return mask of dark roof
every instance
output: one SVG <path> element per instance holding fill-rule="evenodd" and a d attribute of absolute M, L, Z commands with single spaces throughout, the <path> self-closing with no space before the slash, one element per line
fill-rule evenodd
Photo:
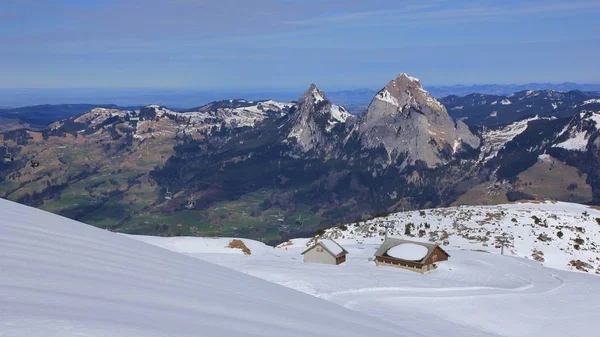
<path fill-rule="evenodd" d="M 302 255 L 309 251 L 317 246 L 321 246 L 323 248 L 333 256 L 337 258 L 345 255 L 348 254 L 348 250 L 347 252 L 343 247 L 333 240 L 331 239 L 326 239 L 322 240 L 321 240 L 304 251 L 300 254 Z M 341 249 L 341 251 L 339 254 L 335 254 L 335 253 L 331 251 L 332 250 L 326 246 L 329 246 L 322 241 L 328 240 L 329 241 Z"/>
<path fill-rule="evenodd" d="M 375 254 L 376 257 L 383 257 L 398 260 L 405 261 L 405 260 L 397 258 L 387 255 L 387 251 L 393 247 L 402 244 L 406 243 L 410 243 L 420 245 L 426 247 L 428 250 L 427 254 L 421 260 L 417 261 L 408 261 L 414 263 L 423 264 L 431 255 L 437 246 L 445 255 L 450 256 L 447 252 L 442 249 L 437 243 L 433 243 L 414 241 L 407 240 L 396 238 L 386 238 L 385 240 L 378 249 Z"/>

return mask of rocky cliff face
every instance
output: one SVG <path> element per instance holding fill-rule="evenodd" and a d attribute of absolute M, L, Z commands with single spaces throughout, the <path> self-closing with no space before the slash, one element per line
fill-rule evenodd
<path fill-rule="evenodd" d="M 273 240 L 344 220 L 352 221 L 365 215 L 405 208 L 427 208 L 451 203 L 467 193 L 478 203 L 490 184 L 513 182 L 512 190 L 524 193 L 561 198 L 578 184 L 582 190 L 594 187 L 594 200 L 600 200 L 600 140 L 597 100 L 590 98 L 577 104 L 575 118 L 532 117 L 508 126 L 481 130 L 482 140 L 470 132 L 464 123 L 453 120 L 443 105 L 422 88 L 418 79 L 402 73 L 375 95 L 367 110 L 359 116 L 350 115 L 345 109 L 332 103 L 314 84 L 294 103 L 236 100 L 216 102 L 181 113 L 154 105 L 131 111 L 106 108 L 94 109 L 85 114 L 56 123 L 39 133 L 25 131 L 2 135 L 2 142 L 15 160 L 0 162 L 0 196 L 53 210 L 77 219 L 104 226 L 106 214 L 111 214 L 110 222 L 119 230 L 161 234 L 245 236 Z M 523 93 L 483 104 L 479 95 L 474 102 L 484 107 L 511 106 L 536 98 L 545 101 L 547 96 Z M 565 163 L 552 167 L 536 164 L 550 156 Z M 33 158 L 40 161 L 42 169 L 32 170 L 27 162 Z M 588 175 L 576 181 L 571 180 L 572 172 L 582 172 Z M 564 185 L 546 186 L 558 178 L 564 180 Z M 190 198 L 196 202 L 195 210 L 185 208 Z"/>
<path fill-rule="evenodd" d="M 456 154 L 469 148 L 478 148 L 480 144 L 479 139 L 471 133 L 466 125 L 459 120 L 456 124 L 448 114 L 444 106 L 423 89 L 418 79 L 402 73 L 396 79 L 391 81 L 375 96 L 366 112 L 360 116 L 352 132 L 359 140 L 362 147 L 368 149 L 381 148 L 387 156 L 387 163 L 392 164 L 399 158 L 403 158 L 402 166 L 411 165 L 419 161 L 425 163 L 429 168 L 448 163 Z"/>
<path fill-rule="evenodd" d="M 329 151 L 337 146 L 337 139 L 340 134 L 345 132 L 347 120 L 354 118 L 346 109 L 340 106 L 333 104 L 313 83 L 298 101 L 294 111 L 291 112 L 290 118 L 287 124 L 289 131 L 286 139 L 293 140 L 301 152 L 307 152 L 313 150 L 317 152 Z"/>

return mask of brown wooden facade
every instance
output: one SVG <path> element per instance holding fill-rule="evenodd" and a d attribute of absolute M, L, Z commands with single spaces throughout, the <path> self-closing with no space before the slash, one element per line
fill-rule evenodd
<path fill-rule="evenodd" d="M 391 266 L 410 270 L 422 273 L 436 268 L 434 263 L 441 261 L 447 261 L 450 255 L 437 245 L 431 252 L 427 256 L 424 261 L 410 261 L 396 258 L 389 256 L 385 254 L 381 256 L 376 256 L 376 264 L 382 266 Z"/>

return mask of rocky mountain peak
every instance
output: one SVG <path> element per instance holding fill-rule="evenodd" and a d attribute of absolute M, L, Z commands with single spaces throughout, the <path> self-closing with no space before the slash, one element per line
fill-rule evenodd
<path fill-rule="evenodd" d="M 375 96 L 366 112 L 362 114 L 355 128 L 364 148 L 383 148 L 387 154 L 387 161 L 390 165 L 399 158 L 404 158 L 404 164 L 411 165 L 420 160 L 430 167 L 436 166 L 447 162 L 453 158 L 455 153 L 459 152 L 467 145 L 472 148 L 479 147 L 480 140 L 470 132 L 465 124 L 460 121 L 455 123 L 446 111 L 445 107 L 428 92 L 423 89 L 419 80 L 402 72 L 396 79 L 391 81 L 381 90 Z"/>
<path fill-rule="evenodd" d="M 330 148 L 335 146 L 332 135 L 337 127 L 340 130 L 344 128 L 339 126 L 345 123 L 352 115 L 343 107 L 333 104 L 319 88 L 315 84 L 311 84 L 308 89 L 297 102 L 295 113 L 292 114 L 289 121 L 291 127 L 287 138 L 293 138 L 300 149 L 303 152 L 319 148 Z"/>
<path fill-rule="evenodd" d="M 324 92 L 319 89 L 316 84 L 312 83 L 309 87 L 301 97 L 298 101 L 298 105 L 311 104 L 315 105 L 325 101 L 329 102 L 324 93 Z"/>
<path fill-rule="evenodd" d="M 398 88 L 421 88 L 420 80 L 405 73 L 400 73 L 395 80 L 390 81 L 388 84 L 389 88 L 387 89 Z"/>

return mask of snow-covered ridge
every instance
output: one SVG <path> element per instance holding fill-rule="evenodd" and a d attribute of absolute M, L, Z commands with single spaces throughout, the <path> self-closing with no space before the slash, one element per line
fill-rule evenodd
<path fill-rule="evenodd" d="M 0 336 L 46 336 L 50 337 L 95 336 L 132 337 L 197 336 L 216 337 L 241 335 L 250 337 L 313 336 L 319 337 L 350 336 L 417 336 L 390 323 L 296 291 L 235 271 L 134 240 L 125 236 L 96 228 L 49 213 L 0 199 L 0 268 L 3 272 L 0 278 Z"/>
<path fill-rule="evenodd" d="M 74 122 L 79 123 L 85 123 L 93 125 L 101 124 L 110 118 L 116 116 L 120 117 L 124 117 L 132 112 L 131 111 L 114 109 L 104 108 L 94 108 L 87 113 L 83 114 L 78 117 L 74 119 Z"/>
<path fill-rule="evenodd" d="M 288 109 L 295 105 L 292 103 L 286 103 L 270 100 L 257 102 L 251 105 L 232 108 L 228 107 L 222 107 L 214 109 L 179 113 L 174 113 L 180 118 L 188 119 L 192 127 L 199 124 L 207 124 L 205 123 L 215 124 L 219 122 L 225 122 L 227 126 L 236 127 L 251 127 L 269 117 L 269 113 L 274 113 L 280 116 L 286 113 Z"/>
<path fill-rule="evenodd" d="M 388 227 L 388 235 L 400 236 L 406 239 L 437 242 L 451 249 L 460 249 L 481 250 L 493 253 L 500 253 L 500 244 L 498 238 L 505 234 L 508 241 L 505 254 L 536 260 L 549 267 L 565 270 L 577 270 L 600 275 L 600 209 L 584 205 L 560 202 L 536 202 L 534 203 L 519 203 L 491 206 L 465 206 L 396 213 L 389 216 L 347 225 L 347 229 L 333 228 L 326 230 L 324 238 L 362 241 L 368 238 L 379 238 L 384 236 L 386 227 Z"/>
<path fill-rule="evenodd" d="M 600 104 L 600 99 L 590 99 L 585 101 L 584 101 L 582 105 L 595 104 L 595 103 Z"/>
<path fill-rule="evenodd" d="M 562 148 L 567 150 L 584 152 L 587 148 L 591 134 L 600 129 L 600 113 L 588 111 L 582 111 L 579 115 L 579 119 L 575 119 L 563 129 L 559 135 L 559 137 L 568 132 L 569 138 L 559 143 L 553 145 L 553 147 Z M 593 124 L 592 131 L 591 129 L 584 127 L 591 123 Z"/>
<path fill-rule="evenodd" d="M 480 162 L 486 162 L 494 158 L 505 145 L 526 130 L 529 122 L 541 119 L 550 119 L 548 118 L 541 118 L 537 116 L 516 122 L 504 127 L 497 129 L 484 131 L 482 135 L 483 143 L 482 141 L 481 152 L 479 159 Z"/>

